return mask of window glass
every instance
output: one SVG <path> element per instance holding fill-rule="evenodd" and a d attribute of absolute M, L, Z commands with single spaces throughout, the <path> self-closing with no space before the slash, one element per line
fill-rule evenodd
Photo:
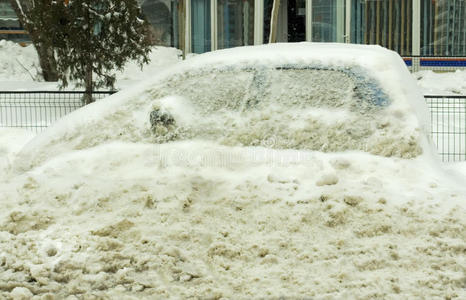
<path fill-rule="evenodd" d="M 389 112 L 385 109 L 390 103 L 389 97 L 365 70 L 357 68 L 325 69 L 317 67 L 304 68 L 289 66 L 282 68 L 264 68 L 230 69 L 208 69 L 178 74 L 154 87 L 152 96 L 157 99 L 153 107 L 157 112 L 162 112 L 170 123 L 155 125 L 153 138 L 158 144 L 170 141 L 196 138 L 214 141 L 228 146 L 262 146 L 280 149 L 298 149 L 330 152 L 352 150 L 358 150 L 386 156 L 414 157 L 422 152 L 414 136 L 405 134 L 406 121 L 390 122 Z"/>
<path fill-rule="evenodd" d="M 306 40 L 306 29 L 305 25 L 306 21 L 305 19 L 306 15 L 306 4 L 305 0 L 292 0 L 287 2 L 288 6 L 287 8 L 288 16 L 288 23 L 287 42 L 298 42 Z"/>
<path fill-rule="evenodd" d="M 150 24 L 152 25 L 151 30 L 151 37 L 154 44 L 159 45 L 175 47 L 180 48 L 184 48 L 184 28 L 183 24 L 184 20 L 184 0 L 144 0 L 141 5 L 142 11 Z"/>
<path fill-rule="evenodd" d="M 0 28 L 15 28 L 19 27 L 18 19 L 14 11 L 9 2 L 10 1 L 0 0 Z"/>
<path fill-rule="evenodd" d="M 11 6 L 8 0 L 0 0 L 0 40 L 4 39 L 7 40 L 11 40 L 17 42 L 30 42 L 30 38 L 21 26 L 15 12 Z"/>
<path fill-rule="evenodd" d="M 444 1 L 421 1 L 421 55 L 429 55 L 462 56 L 466 55 L 466 1 L 442 0 Z"/>
<path fill-rule="evenodd" d="M 351 2 L 351 42 L 362 44 L 378 44 L 396 51 L 402 55 L 410 55 L 412 47 L 412 0 L 385 0 L 373 1 L 357 0 Z"/>
<path fill-rule="evenodd" d="M 344 1 L 338 0 L 312 0 L 312 41 L 317 42 L 344 42 Z"/>
<path fill-rule="evenodd" d="M 232 47 L 248 45 L 253 45 L 254 41 L 254 0 L 218 0 L 217 8 L 218 34 L 218 49 L 228 48 Z"/>
<path fill-rule="evenodd" d="M 281 1 L 280 3 L 277 26 L 277 42 L 296 42 L 305 41 L 306 37 L 305 35 L 306 31 L 305 27 L 306 5 L 306 0 L 289 0 L 287 1 Z M 271 22 L 271 16 L 273 4 L 273 0 L 264 0 L 264 43 L 268 43 L 269 39 Z"/>
<path fill-rule="evenodd" d="M 191 17 L 192 25 L 191 23 L 192 37 L 192 53 L 203 53 L 211 50 L 211 25 L 210 0 L 192 0 L 191 5 Z"/>

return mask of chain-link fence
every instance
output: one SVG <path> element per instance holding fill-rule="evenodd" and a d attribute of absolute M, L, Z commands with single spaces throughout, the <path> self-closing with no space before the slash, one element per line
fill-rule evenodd
<path fill-rule="evenodd" d="M 30 129 L 36 132 L 40 132 L 54 122 L 65 115 L 83 106 L 83 98 L 86 92 L 76 91 L 0 91 L 0 127 L 10 127 Z M 110 91 L 97 91 L 92 93 L 92 97 L 97 100 L 107 97 L 116 92 Z"/>
<path fill-rule="evenodd" d="M 438 152 L 442 158 L 443 161 L 466 161 L 466 96 L 436 96 L 426 95 L 425 98 L 431 114 L 431 129 L 433 141 L 437 146 Z"/>

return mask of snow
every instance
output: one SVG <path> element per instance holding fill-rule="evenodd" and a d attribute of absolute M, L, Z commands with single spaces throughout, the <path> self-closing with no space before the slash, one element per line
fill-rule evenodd
<path fill-rule="evenodd" d="M 12 162 L 15 156 L 27 142 L 28 142 L 35 136 L 32 132 L 25 130 L 13 128 L 0 128 L 0 172 L 3 173 L 5 168 Z"/>
<path fill-rule="evenodd" d="M 117 89 L 123 89 L 131 86 L 136 84 L 143 79 L 151 78 L 161 71 L 169 66 L 181 61 L 182 53 L 179 49 L 158 46 L 153 48 L 149 55 L 150 64 L 146 65 L 141 69 L 136 62 L 130 62 L 126 64 L 124 68 L 121 72 L 117 73 Z"/>
<path fill-rule="evenodd" d="M 13 42 L 4 40 L 0 40 L 0 90 L 25 90 L 29 89 L 40 90 L 56 90 L 58 85 L 49 83 L 32 82 L 33 80 L 39 80 L 38 74 L 39 64 L 37 55 L 33 46 L 23 47 Z M 134 84 L 141 79 L 153 76 L 162 69 L 179 61 L 182 53 L 177 49 L 165 47 L 156 47 L 149 55 L 151 62 L 141 70 L 135 62 L 128 63 L 124 70 L 117 74 L 117 83 L 120 88 L 126 88 Z M 420 71 L 412 74 L 425 94 L 443 95 L 454 94 L 466 95 L 466 70 L 458 70 L 455 72 L 444 72 Z M 189 59 L 198 55 L 188 55 Z M 11 86 L 12 81 L 16 82 Z M 14 60 L 10 59 L 14 56 Z M 25 82 L 29 83 L 25 86 Z"/>
<path fill-rule="evenodd" d="M 28 169 L 46 160 L 50 156 L 74 149 L 82 149 L 113 140 L 160 142 L 198 137 L 213 140 L 220 139 L 221 144 L 254 146 L 272 142 L 277 149 L 285 147 L 307 150 L 342 151 L 350 149 L 366 151 L 387 156 L 414 157 L 423 151 L 433 152 L 425 137 L 429 129 L 429 116 L 422 96 L 415 87 L 414 81 L 396 53 L 377 46 L 363 47 L 357 45 L 315 44 L 301 43 L 289 48 L 287 44 L 258 47 L 245 47 L 232 50 L 224 50 L 195 57 L 181 63 L 136 87 L 86 107 L 76 114 L 69 115 L 35 140 L 22 153 L 20 170 Z M 177 106 L 171 111 L 181 122 L 173 128 L 155 128 L 157 134 L 155 138 L 150 134 L 147 116 L 154 110 L 167 110 L 166 104 Z M 381 85 L 380 97 L 385 93 L 390 93 L 392 102 L 385 110 L 371 109 L 372 105 L 355 102 L 356 90 L 360 93 L 371 93 L 371 79 Z M 224 71 L 235 67 L 255 67 L 263 69 L 264 76 L 270 79 L 275 90 L 269 95 L 259 96 L 250 93 L 261 93 L 262 87 L 253 88 L 256 83 L 252 72 Z M 301 66 L 320 66 L 343 69 L 327 70 L 325 79 L 319 79 L 321 72 L 309 71 L 302 74 L 277 72 L 269 66 L 285 66 L 291 63 Z M 309 111 L 304 108 L 311 103 L 315 108 L 328 111 L 314 120 L 309 120 L 291 135 L 284 129 L 292 119 L 304 120 Z M 333 115 L 335 111 L 351 116 L 335 124 L 327 125 L 321 120 Z M 253 97 L 266 97 L 256 107 L 243 113 L 240 107 L 247 106 Z M 297 84 L 298 88 L 285 90 L 286 95 L 280 96 L 280 90 L 291 84 Z M 315 83 L 306 90 L 298 79 Z M 189 102 L 184 102 L 183 97 L 174 97 L 169 95 L 190 96 Z M 391 62 L 382 69 L 380 64 L 383 60 Z M 367 112 L 360 114 L 357 106 L 364 107 Z M 368 69 L 374 78 L 365 78 Z M 338 86 L 343 84 L 346 88 L 338 90 Z M 233 76 L 236 81 L 225 81 Z M 362 82 L 352 82 L 353 77 Z M 349 77 L 344 74 L 357 72 Z M 243 88 L 249 85 L 249 91 Z M 330 142 L 327 137 L 334 137 Z M 206 95 L 205 91 L 213 91 Z M 213 109 L 217 113 L 211 115 Z"/>
<path fill-rule="evenodd" d="M 231 148 L 211 143 L 189 141 L 160 145 L 133 143 L 110 143 L 61 155 L 12 181 L 4 189 L 4 209 L 0 214 L 2 234 L 0 240 L 4 252 L 1 279 L 6 290 L 20 283 L 35 294 L 52 293 L 58 297 L 91 295 L 113 297 L 134 296 L 139 298 L 157 295 L 164 298 L 210 297 L 239 298 L 312 296 L 318 299 L 332 298 L 439 297 L 447 294 L 460 299 L 465 296 L 462 286 L 463 270 L 460 263 L 464 257 L 464 190 L 449 180 L 447 174 L 426 163 L 426 159 L 400 160 L 359 153 L 340 153 L 298 152 L 251 147 Z M 333 173 L 339 180 L 335 184 L 318 186 L 321 174 Z"/>
<path fill-rule="evenodd" d="M 40 68 L 37 54 L 35 48 L 31 45 L 23 47 L 16 43 L 4 40 L 0 40 L 0 82 L 11 81 L 32 81 L 36 80 L 39 81 L 39 75 L 38 75 Z"/>
<path fill-rule="evenodd" d="M 466 95 L 466 70 L 457 70 L 454 72 L 445 72 L 441 73 L 428 70 L 429 71 L 420 71 L 413 74 L 413 75 L 417 80 L 418 84 L 423 90 L 424 94 L 433 95 Z"/>
<path fill-rule="evenodd" d="M 465 173 L 443 166 L 432 152 L 425 136 L 429 121 L 421 94 L 398 56 L 379 47 L 304 44 L 278 45 L 228 50 L 194 57 L 169 69 L 157 70 L 147 81 L 70 114 L 28 143 L 0 176 L 2 209 L 0 213 L 0 298 L 57 297 L 136 299 L 222 298 L 227 299 L 268 298 L 363 299 L 386 298 L 465 299 L 466 205 Z M 337 107 L 329 107 L 327 100 L 332 94 L 300 101 L 299 93 L 288 93 L 290 107 L 280 102 L 281 86 L 276 86 L 273 94 L 263 99 L 258 94 L 242 97 L 246 85 L 228 84 L 218 70 L 235 71 L 235 63 L 245 66 L 272 66 L 288 64 L 341 67 L 366 71 L 392 99 L 388 106 L 358 114 L 352 111 L 354 83 L 338 72 L 324 75 L 329 79 L 339 79 L 347 97 L 340 97 Z M 369 129 L 376 128 L 367 140 L 368 148 L 330 137 L 328 149 L 317 136 L 316 143 L 303 143 L 298 135 L 324 125 L 338 133 L 331 125 L 338 121 L 344 129 L 358 130 L 361 118 Z M 173 117 L 177 126 L 155 126 L 154 130 L 164 138 L 157 143 L 148 116 L 156 109 Z M 384 147 L 371 147 L 386 138 L 402 142 L 408 136 L 405 151 L 383 152 Z M 271 106 L 253 106 L 240 113 L 244 100 L 256 96 Z M 305 87 L 322 93 L 324 81 L 317 80 Z M 247 83 L 251 76 L 239 72 L 235 83 Z M 230 91 L 227 104 L 216 97 Z M 276 76 L 275 70 L 264 70 L 265 78 Z M 282 84 L 292 84 L 296 78 L 291 75 Z M 314 126 L 302 121 L 309 118 L 315 121 Z M 356 136 L 352 138 L 359 142 L 368 136 Z M 234 125 L 242 135 L 235 135 Z"/>
<path fill-rule="evenodd" d="M 0 40 L 0 90 L 58 90 L 58 84 L 49 82 L 41 82 L 40 75 L 40 66 L 35 48 L 31 45 L 23 47 L 16 43 L 4 40 Z M 156 46 L 149 54 L 150 63 L 144 66 L 142 70 L 135 61 L 131 61 L 125 65 L 124 71 L 117 72 L 117 89 L 126 88 L 135 84 L 143 78 L 149 78 L 157 73 L 162 69 L 179 61 L 181 56 L 181 51 L 173 48 Z"/>

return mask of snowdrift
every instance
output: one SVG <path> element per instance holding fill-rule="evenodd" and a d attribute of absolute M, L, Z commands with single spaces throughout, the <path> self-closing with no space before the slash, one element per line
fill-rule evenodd
<path fill-rule="evenodd" d="M 403 298 L 465 298 L 465 276 L 466 230 L 464 177 L 442 170 L 437 163 L 426 133 L 427 119 L 421 97 L 398 55 L 381 48 L 346 45 L 303 44 L 237 48 L 202 55 L 180 64 L 131 90 L 125 91 L 70 115 L 30 142 L 21 152 L 9 173 L 9 179 L 0 181 L 3 208 L 0 213 L 0 297 L 25 297 L 150 299 L 209 298 L 221 299 L 284 298 L 346 299 Z M 316 70 L 327 72 L 326 78 L 337 80 L 344 93 L 315 74 Z M 283 67 L 312 66 L 308 73 L 287 73 Z M 277 75 L 284 76 L 283 85 L 266 85 Z M 358 76 L 346 76 L 342 70 L 366 70 Z M 310 83 L 304 87 L 293 84 L 304 77 Z M 242 72 L 257 65 L 262 72 Z M 307 88 L 320 93 L 310 98 Z M 234 83 L 226 73 L 235 71 Z M 366 100 L 357 102 L 361 92 Z"/>

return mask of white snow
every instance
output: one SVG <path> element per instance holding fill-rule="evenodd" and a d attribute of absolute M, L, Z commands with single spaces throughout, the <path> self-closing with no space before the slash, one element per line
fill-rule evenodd
<path fill-rule="evenodd" d="M 39 73 L 40 73 L 40 67 L 37 54 L 35 48 L 31 45 L 23 47 L 16 43 L 4 40 L 0 40 L 0 82 L 8 81 L 41 81 Z"/>
<path fill-rule="evenodd" d="M 49 89 L 53 90 L 58 88 L 56 84 L 46 83 L 44 88 L 30 81 L 39 80 L 38 74 L 40 69 L 37 55 L 33 46 L 22 47 L 14 42 L 4 40 L 0 40 L 0 89 L 3 90 L 9 89 L 14 90 L 26 90 L 32 85 L 34 89 L 44 90 Z M 181 53 L 178 49 L 163 47 L 155 47 L 149 55 L 152 62 L 141 70 L 137 64 L 133 62 L 128 63 L 123 72 L 117 73 L 117 83 L 120 88 L 125 88 L 134 84 L 138 81 L 153 76 L 164 68 L 179 61 Z M 444 72 L 420 71 L 412 74 L 425 94 L 438 94 L 442 95 L 449 94 L 453 95 L 457 94 L 466 95 L 466 70 L 459 70 L 455 72 Z M 9 86 L 13 80 L 17 82 L 14 86 Z M 189 55 L 190 58 L 198 55 Z M 25 87 L 25 82 L 29 82 L 26 86 Z"/>
<path fill-rule="evenodd" d="M 466 226 L 466 172 L 443 168 L 426 140 L 427 115 L 421 94 L 398 56 L 379 47 L 303 44 L 297 45 L 277 45 L 221 51 L 196 57 L 154 75 L 148 81 L 70 114 L 27 144 L 0 181 L 0 298 L 42 297 L 79 298 L 152 299 L 208 298 L 225 299 L 277 298 L 350 299 L 465 298 Z M 286 107 L 276 95 L 287 92 L 279 89 L 265 99 L 243 92 L 255 90 L 242 85 L 229 84 L 222 75 L 212 71 L 235 64 L 273 66 L 289 63 L 360 67 L 374 74 L 376 81 L 394 99 L 388 107 L 359 115 L 350 109 L 355 97 L 349 88 L 345 98 L 338 94 L 338 107 L 329 107 L 326 101 L 334 93 L 322 94 L 324 80 L 305 86 L 323 97 L 300 100 L 298 92 L 287 94 L 293 104 Z M 332 137 L 332 122 L 355 131 L 363 118 L 368 128 L 381 122 L 368 140 L 368 148 Z M 156 127 L 155 131 L 164 138 L 158 143 L 150 128 L 149 115 L 154 109 L 171 114 L 177 124 Z M 316 136 L 317 143 L 298 143 L 301 134 L 320 128 L 328 125 L 330 132 L 318 132 L 337 148 L 328 150 Z M 386 138 L 400 142 L 399 151 L 386 152 L 372 146 Z M 255 97 L 271 105 L 240 111 L 245 100 Z M 251 74 L 238 73 L 234 83 L 247 83 Z M 330 79 L 340 78 L 348 88 L 355 83 L 328 73 Z M 230 102 L 225 103 L 220 96 L 229 91 Z M 314 119 L 314 127 L 301 119 Z M 365 137 L 357 135 L 351 138 L 359 142 Z"/>
<path fill-rule="evenodd" d="M 0 40 L 0 90 L 58 90 L 58 83 L 42 82 L 40 75 L 40 66 L 35 48 L 31 45 L 23 47 L 16 43 L 4 40 Z M 181 58 L 181 51 L 175 48 L 161 47 L 158 46 L 153 48 L 149 55 L 150 63 L 141 69 L 136 62 L 132 61 L 128 62 L 123 71 L 117 73 L 117 89 L 126 88 L 135 84 L 142 79 L 150 78 L 168 66 L 178 62 Z"/>
<path fill-rule="evenodd" d="M 4 171 L 10 164 L 13 160 L 17 152 L 19 152 L 24 145 L 32 139 L 35 135 L 30 131 L 20 129 L 12 128 L 0 128 L 0 174 L 1 172 L 0 179 L 4 175 Z"/>
<path fill-rule="evenodd" d="M 435 72 L 428 70 L 430 71 L 420 71 L 412 74 L 417 80 L 418 84 L 422 89 L 424 94 L 433 95 L 466 95 L 466 70 L 458 70 L 454 72 Z"/>
<path fill-rule="evenodd" d="M 148 65 L 144 65 L 142 69 L 134 62 L 130 62 L 126 64 L 124 68 L 121 72 L 117 73 L 117 88 L 118 90 L 126 88 L 136 84 L 142 80 L 150 78 L 154 76 L 158 73 L 165 69 L 169 66 L 175 64 L 181 60 L 182 52 L 176 48 L 162 47 L 158 46 L 153 48 L 149 55 L 150 62 Z"/>

